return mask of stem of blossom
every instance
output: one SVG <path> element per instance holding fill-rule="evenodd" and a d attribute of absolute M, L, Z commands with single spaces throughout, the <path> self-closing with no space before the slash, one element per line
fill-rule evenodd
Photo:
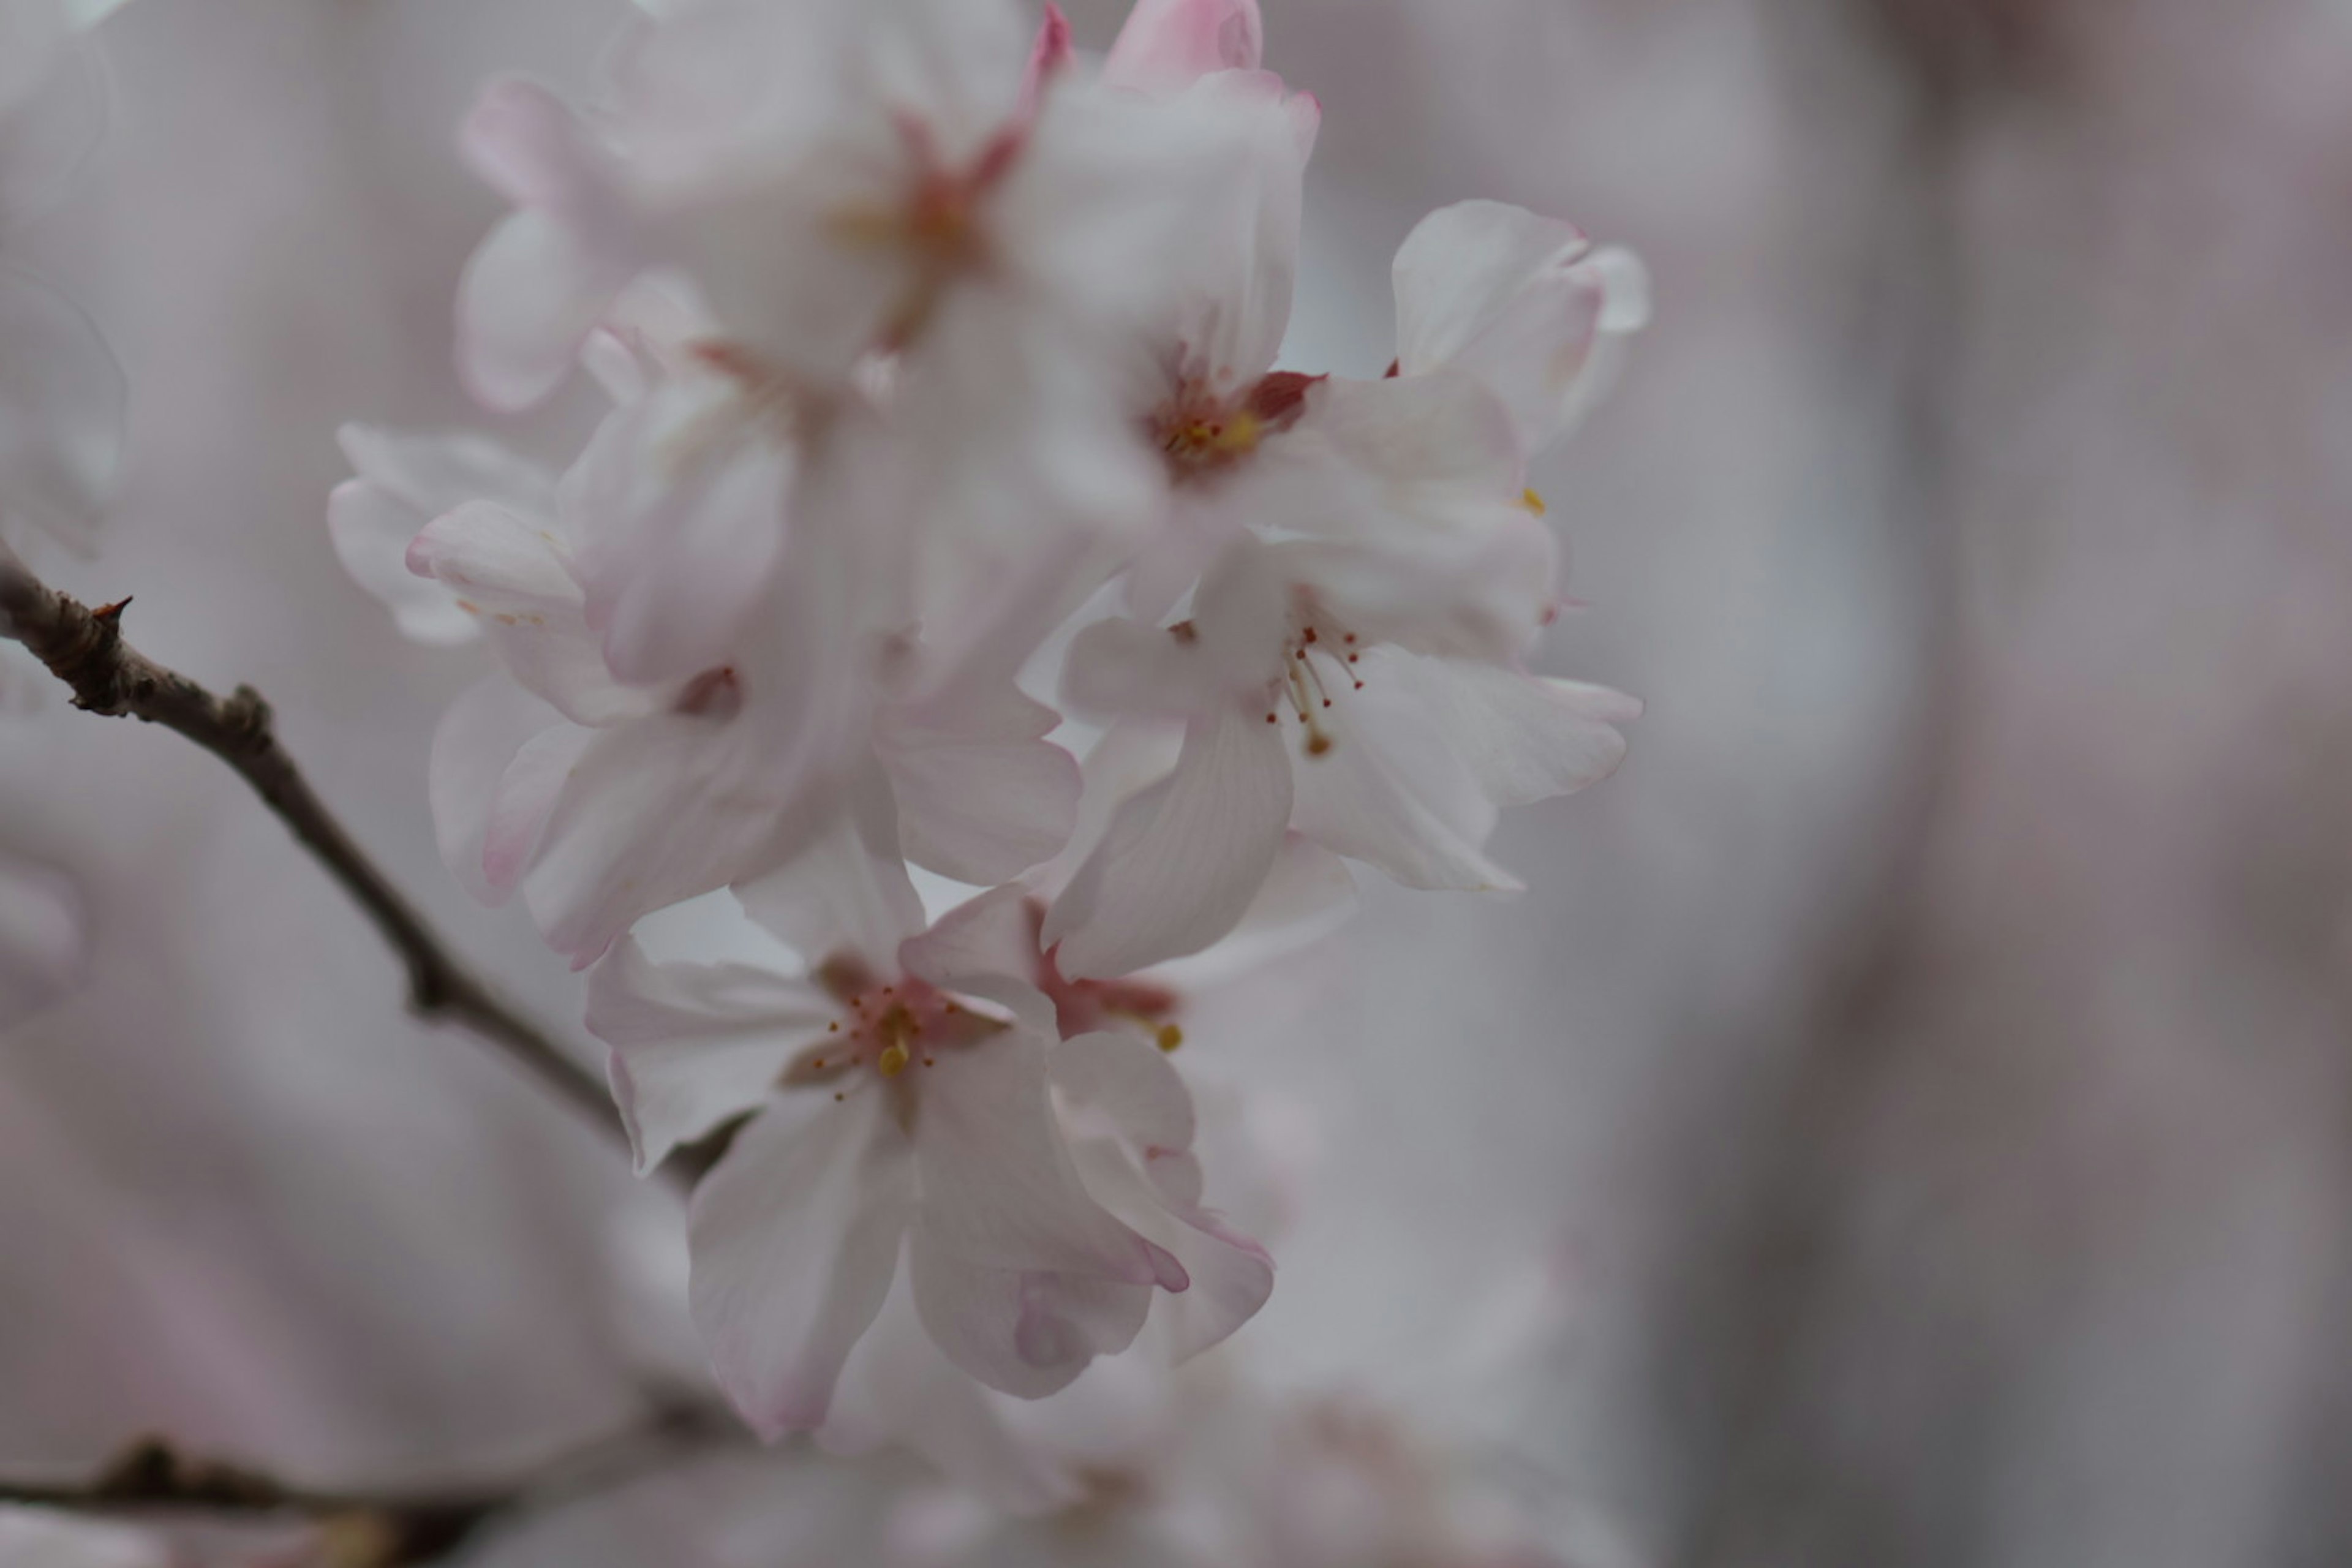
<path fill-rule="evenodd" d="M 318 1527 L 329 1543 L 328 1560 L 383 1568 L 430 1563 L 450 1552 L 493 1521 L 543 1509 L 625 1482 L 679 1456 L 682 1450 L 739 1440 L 741 1430 L 712 1405 L 679 1397 L 656 1405 L 642 1423 L 502 1481 L 429 1489 L 345 1491 L 299 1487 L 243 1466 L 184 1455 L 158 1438 L 140 1439 L 85 1483 L 0 1482 L 0 1503 L 110 1516 L 177 1516 L 257 1522 L 300 1521 Z"/>
<path fill-rule="evenodd" d="M 606 1087 L 541 1029 L 512 1010 L 457 960 L 321 802 L 275 736 L 270 707 L 254 689 L 241 685 L 226 700 L 142 656 L 121 639 L 119 622 L 128 601 L 93 609 L 46 585 L 4 544 L 0 544 L 0 634 L 23 645 L 73 691 L 75 706 L 100 715 L 132 717 L 173 730 L 221 759 L 239 774 L 371 920 L 407 968 L 410 1007 L 421 1018 L 458 1024 L 497 1047 L 625 1146 L 626 1136 Z"/>

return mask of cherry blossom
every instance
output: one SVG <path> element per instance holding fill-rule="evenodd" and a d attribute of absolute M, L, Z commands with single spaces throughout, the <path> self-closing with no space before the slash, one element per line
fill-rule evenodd
<path fill-rule="evenodd" d="M 1032 1399 L 1066 1385 L 1097 1356 L 1126 1348 L 1144 1323 L 1155 1289 L 1208 1296 L 1190 1352 L 1229 1332 L 1262 1304 L 1271 1276 L 1263 1254 L 1200 1208 L 1190 1100 L 1155 1045 L 1124 1032 L 1059 1038 L 1050 1002 L 1001 960 L 1028 952 L 1029 915 L 1006 893 L 984 895 L 926 930 L 886 821 L 866 811 L 773 877 L 739 889 L 746 910 L 809 963 L 801 974 L 754 965 L 656 964 L 629 941 L 596 970 L 589 1025 L 613 1047 L 613 1080 L 644 1169 L 729 1120 L 753 1112 L 695 1195 L 693 1307 L 721 1382 L 755 1427 L 769 1435 L 824 1426 L 844 1363 L 875 1319 L 901 1265 L 923 1332 L 951 1364 L 989 1387 Z"/>
<path fill-rule="evenodd" d="M 0 1507 L 0 1561 L 25 1568 L 168 1568 L 174 1559 L 160 1538 L 128 1525 L 68 1517 L 25 1508 Z"/>

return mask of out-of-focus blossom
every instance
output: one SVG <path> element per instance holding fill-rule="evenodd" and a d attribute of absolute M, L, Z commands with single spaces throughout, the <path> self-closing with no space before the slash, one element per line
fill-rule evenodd
<path fill-rule="evenodd" d="M 488 501 L 523 517 L 551 517 L 555 510 L 555 476 L 486 438 L 467 433 L 437 436 L 404 433 L 353 425 L 339 432 L 339 440 L 357 476 L 331 493 L 328 517 L 330 534 L 341 562 L 357 584 L 386 604 L 403 634 L 422 644 L 462 644 L 480 636 L 480 622 L 445 584 L 409 570 L 408 549 L 430 521 L 471 501 Z"/>
<path fill-rule="evenodd" d="M 1126 1348 L 1145 1322 L 1154 1288 L 1210 1297 L 1181 1354 L 1223 1338 L 1263 1303 L 1271 1275 L 1262 1253 L 1201 1208 L 1190 1098 L 1156 1046 L 1127 1032 L 1059 1038 L 1051 1003 L 1028 982 L 1033 922 L 1015 889 L 982 896 L 927 930 L 887 823 L 869 812 L 774 877 L 739 890 L 747 909 L 808 962 L 801 976 L 749 965 L 655 964 L 627 942 L 598 969 L 592 986 L 591 1027 L 614 1046 L 613 1079 L 644 1166 L 736 1116 L 754 1113 L 695 1196 L 693 1306 L 721 1381 L 754 1426 L 767 1435 L 825 1426 L 844 1363 L 882 1310 L 903 1254 L 909 1301 L 928 1340 L 963 1373 L 997 1390 L 1035 1398 L 1069 1384 L 1095 1357 Z M 919 1423 L 933 1401 L 908 1399 L 900 1413 Z M 867 1385 L 867 1417 L 889 1397 Z"/>
<path fill-rule="evenodd" d="M 89 530 L 110 498 L 121 459 L 126 395 L 122 374 L 95 326 L 79 308 L 46 284 L 14 269 L 0 268 L 0 525 L 32 527 L 71 549 L 86 550 Z"/>
<path fill-rule="evenodd" d="M 766 481 L 796 493 L 789 570 L 751 576 L 756 591 L 730 639 L 707 646 L 674 677 L 625 680 L 613 668 L 617 632 L 625 656 L 655 647 L 629 628 L 683 622 L 698 646 L 710 595 L 745 563 L 728 548 L 678 560 L 643 549 L 637 531 L 653 526 L 628 503 L 632 459 L 650 438 L 631 420 L 675 383 L 607 368 L 627 400 L 561 485 L 487 445 L 346 432 L 362 477 L 338 489 L 330 521 L 348 566 L 392 604 L 404 628 L 428 641 L 484 630 L 512 678 L 488 680 L 451 708 L 435 744 L 434 805 L 446 858 L 476 896 L 496 902 L 519 887 L 553 943 L 584 963 L 649 910 L 772 869 L 830 822 L 848 774 L 876 761 L 901 815 L 905 847 L 918 863 L 968 882 L 995 883 L 1055 853 L 1066 839 L 1078 786 L 1075 763 L 1044 738 L 1058 720 L 1013 684 L 1030 634 L 1016 612 L 960 658 L 946 660 L 909 635 L 908 572 L 889 453 L 871 414 L 843 405 L 818 455 Z M 677 439 L 695 436 L 691 412 L 653 415 Z M 640 616 L 635 595 L 650 587 L 655 606 Z"/>
<path fill-rule="evenodd" d="M 173 1558 L 159 1539 L 135 1528 L 22 1508 L 0 1507 L 0 1563 L 9 1568 L 170 1568 Z"/>
<path fill-rule="evenodd" d="M 0 1027 L 5 1027 L 56 1003 L 80 984 L 87 964 L 87 931 L 81 897 L 72 881 L 52 868 L 9 856 L 0 856 Z"/>

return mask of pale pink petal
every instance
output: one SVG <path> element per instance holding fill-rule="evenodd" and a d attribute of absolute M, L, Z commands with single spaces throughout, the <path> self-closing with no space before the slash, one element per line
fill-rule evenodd
<path fill-rule="evenodd" d="M 475 436 L 419 436 L 349 424 L 337 436 L 358 477 L 332 491 L 327 510 L 331 539 L 346 570 L 361 586 L 387 605 L 404 637 L 431 645 L 453 645 L 476 638 L 481 631 L 476 617 L 459 607 L 450 588 L 410 572 L 406 552 L 417 534 L 434 519 L 470 500 L 488 500 L 527 514 L 545 516 L 553 494 L 552 477 L 492 442 Z"/>
<path fill-rule="evenodd" d="M 823 1424 L 843 1363 L 880 1308 L 895 1270 L 913 1200 L 911 1162 L 882 1094 L 866 1091 L 840 1103 L 819 1092 L 781 1100 L 737 1135 L 727 1154 L 696 1189 L 689 1225 L 691 1308 L 721 1387 L 754 1430 L 768 1440 Z"/>
<path fill-rule="evenodd" d="M 446 709 L 435 732 L 430 755 L 428 793 L 437 841 L 444 861 L 463 887 L 481 902 L 500 903 L 512 883 L 497 884 L 485 871 L 485 847 L 504 779 L 528 742 L 543 733 L 570 728 L 554 708 L 499 675 L 471 686 Z"/>
<path fill-rule="evenodd" d="M 1024 77 L 1017 115 L 1023 119 L 1033 118 L 1049 83 L 1071 65 L 1075 53 L 1069 22 L 1058 5 L 1048 3 L 1045 7 Z"/>
<path fill-rule="evenodd" d="M 483 836 L 479 858 L 481 872 L 495 899 L 502 901 L 519 884 L 534 858 L 547 823 L 572 770 L 599 732 L 571 722 L 556 723 L 526 740 L 499 780 Z"/>
<path fill-rule="evenodd" d="M 934 1465 L 951 1480 L 1015 1515 L 1041 1514 L 1076 1501 L 1082 1492 L 1055 1455 L 1009 1430 L 1001 1414 L 1001 1400 L 949 1360 L 924 1329 L 916 1302 L 910 1268 L 902 1268 L 872 1328 L 858 1342 L 842 1373 L 829 1418 L 816 1435 L 819 1445 L 834 1455 L 866 1456 L 889 1445 L 902 1446 Z"/>
<path fill-rule="evenodd" d="M 587 632 L 581 590 L 569 567 L 570 550 L 543 516 L 529 515 L 491 501 L 468 501 L 426 524 L 410 543 L 405 558 L 411 573 L 441 584 L 461 611 L 478 621 L 517 680 L 583 724 L 604 724 L 645 713 L 656 707 L 655 695 L 616 683 Z"/>
<path fill-rule="evenodd" d="M 909 1241 L 909 1279 L 925 1329 L 952 1363 L 991 1388 L 1023 1398 L 1042 1398 L 1066 1386 L 1097 1356 L 1117 1353 L 1131 1344 L 1151 1309 L 1151 1288 L 1086 1274 L 985 1268 L 965 1261 L 919 1226 Z"/>
<path fill-rule="evenodd" d="M 869 779 L 855 793 L 853 807 L 840 814 L 811 846 L 777 870 L 737 886 L 736 894 L 748 914 L 814 966 L 837 955 L 855 955 L 874 974 L 897 973 L 901 943 L 924 928 L 924 909 L 904 867 L 887 796 Z"/>
<path fill-rule="evenodd" d="M 1424 219 L 1399 251 L 1394 267 L 1401 371 L 1408 378 L 1447 365 L 1474 374 L 1496 391 L 1511 411 L 1530 453 L 1558 438 L 1595 395 L 1591 383 L 1604 367 L 1595 352 L 1603 340 L 1633 331 L 1647 318 L 1647 288 L 1637 260 L 1621 250 L 1598 258 L 1585 236 L 1572 226 L 1500 203 L 1475 200 L 1442 209 Z"/>
<path fill-rule="evenodd" d="M 876 747 L 898 807 L 905 854 L 914 863 L 959 880 L 984 887 L 1007 881 L 1061 850 L 1075 821 L 1081 783 L 1076 761 L 1045 737 L 1061 722 L 1058 713 L 1024 695 L 1009 678 L 980 685 L 956 682 L 925 703 L 887 709 L 877 724 Z"/>
<path fill-rule="evenodd" d="M 1310 946 L 1334 932 L 1354 914 L 1359 901 L 1356 882 L 1339 856 L 1297 832 L 1287 833 L 1262 889 L 1232 933 L 1204 952 L 1155 969 L 1153 976 L 1187 994 L 1234 980 L 1277 959 Z"/>
<path fill-rule="evenodd" d="M 777 778 L 758 735 L 741 732 L 748 721 L 666 712 L 599 731 L 572 765 L 551 810 L 539 851 L 523 884 L 526 899 L 550 943 L 584 968 L 644 914 L 730 882 L 757 878 L 812 841 L 829 815 L 826 792 L 777 793 L 790 781 Z"/>
<path fill-rule="evenodd" d="M 1000 1269 L 1058 1272 L 1134 1285 L 1182 1289 L 1181 1269 L 1088 1200 L 1068 1157 L 1047 1089 L 1048 1042 L 1028 1030 L 1013 1027 L 970 1047 L 941 1050 L 935 1058 L 907 1070 L 921 1073 L 914 1142 L 922 1194 L 923 1233 L 929 1240 L 973 1265 Z"/>
<path fill-rule="evenodd" d="M 86 976 L 88 959 L 88 930 L 81 897 L 73 881 L 58 870 L 6 855 L 0 858 L 0 1027 L 5 1027 L 50 1006 L 75 990 Z"/>
<path fill-rule="evenodd" d="M 1112 85 L 1155 92 L 1179 89 L 1202 75 L 1217 71 L 1258 68 L 1263 54 L 1263 26 L 1257 0 L 1138 0 L 1104 62 L 1102 79 Z"/>
<path fill-rule="evenodd" d="M 773 1092 L 793 1052 L 823 1032 L 838 1009 L 823 993 L 804 983 L 749 964 L 655 963 L 632 939 L 623 939 L 591 973 L 585 1026 L 610 1047 L 609 1078 L 642 1174 L 656 1167 L 677 1144 L 701 1137 L 730 1118 L 760 1106 Z"/>
<path fill-rule="evenodd" d="M 470 258 L 460 279 L 457 303 L 457 365 L 467 391 L 487 407 L 505 411 L 524 409 L 542 401 L 565 379 L 606 307 L 635 271 L 635 266 L 600 254 L 574 229 L 551 213 L 521 208 L 502 221 Z"/>
<path fill-rule="evenodd" d="M 1482 854 L 1498 813 L 1477 776 L 1450 752 L 1420 689 L 1391 673 L 1417 657 L 1376 647 L 1357 666 L 1366 685 L 1361 691 L 1340 690 L 1326 726 L 1333 742 L 1319 754 L 1302 756 L 1297 768 L 1294 826 L 1330 850 L 1371 864 L 1408 887 L 1486 891 L 1517 890 L 1522 884 Z"/>
<path fill-rule="evenodd" d="M 503 76 L 487 83 L 460 128 L 459 147 L 467 164 L 478 177 L 517 206 L 563 212 L 575 211 L 600 199 L 596 187 L 600 181 L 599 157 L 576 113 L 550 89 L 525 77 Z"/>
<path fill-rule="evenodd" d="M 1039 913 L 1030 889 L 1017 884 L 997 888 L 966 901 L 940 917 L 929 931 L 903 943 L 898 958 L 905 972 L 943 990 L 981 997 L 1008 1008 L 1024 1026 L 1047 1037 L 1056 1032 L 1054 1005 L 1034 984 L 1041 963 L 1036 939 Z"/>
<path fill-rule="evenodd" d="M 798 466 L 797 447 L 778 438 L 733 393 L 698 384 L 667 386 L 610 416 L 564 481 L 562 509 L 583 542 L 575 571 L 584 591 L 588 624 L 599 633 L 606 664 L 623 679 L 643 682 L 687 679 L 722 663 L 766 593 L 788 539 L 787 510 Z"/>
<path fill-rule="evenodd" d="M 1181 373 L 1223 401 L 1240 397 L 1274 368 L 1290 318 L 1301 235 L 1306 170 L 1320 125 L 1312 98 L 1287 92 L 1280 77 L 1255 70 L 1230 70 L 1205 77 L 1185 90 L 1181 105 L 1210 117 L 1233 144 L 1225 158 L 1228 171 L 1213 205 L 1203 205 L 1192 217 L 1192 255 L 1199 263 L 1170 291 L 1180 310 L 1173 328 L 1173 362 Z"/>
<path fill-rule="evenodd" d="M 1514 504 L 1523 499 L 1526 449 L 1509 410 L 1494 389 L 1468 373 L 1442 366 L 1421 374 L 1366 382 L 1328 378 L 1309 391 L 1301 420 L 1282 444 L 1321 443 L 1359 474 L 1382 487 L 1380 504 L 1367 505 L 1367 496 L 1331 496 L 1326 510 L 1335 516 L 1302 525 L 1322 533 L 1412 534 L 1384 525 L 1398 513 L 1415 525 L 1451 521 L 1462 497 L 1486 503 Z"/>
<path fill-rule="evenodd" d="M 1103 842 L 1049 911 L 1043 940 L 1059 947 L 1062 971 L 1073 978 L 1106 978 L 1202 950 L 1233 929 L 1258 893 L 1289 819 L 1292 803 L 1291 770 L 1280 730 L 1255 712 L 1231 707 L 1192 720 L 1175 771 L 1165 783 L 1122 805 Z"/>
<path fill-rule="evenodd" d="M 1181 1152 L 1191 1148 L 1196 1125 L 1191 1096 L 1166 1053 L 1137 1031 L 1118 1028 L 1077 1036 L 1062 1043 L 1053 1053 L 1050 1070 L 1052 1085 L 1068 1106 L 1096 1110 L 1116 1133 L 1139 1152 Z"/>
<path fill-rule="evenodd" d="M 1399 684 L 1421 694 L 1441 744 L 1476 778 L 1488 798 L 1500 807 L 1522 805 L 1569 794 L 1608 776 L 1623 758 L 1627 742 L 1615 726 L 1639 718 L 1641 701 L 1609 689 L 1561 679 L 1547 679 L 1457 659 L 1398 659 L 1391 661 Z"/>
<path fill-rule="evenodd" d="M 1256 1314 L 1270 1298 L 1276 1275 L 1273 1260 L 1260 1245 L 1234 1231 L 1213 1212 L 1177 1201 L 1138 1170 L 1130 1155 L 1108 1140 L 1087 1140 L 1073 1150 L 1090 1194 L 1120 1218 L 1180 1259 L 1192 1281 L 1190 1289 L 1153 1307 L 1166 1327 L 1168 1352 L 1172 1362 L 1181 1363 L 1223 1342 Z M 1147 1160 L 1151 1164 L 1195 1165 L 1190 1154 L 1169 1152 Z"/>
<path fill-rule="evenodd" d="M 413 641 L 433 646 L 454 646 L 476 639 L 481 633 L 477 618 L 459 607 L 447 587 L 407 571 L 405 553 L 421 523 L 415 512 L 385 490 L 357 479 L 338 485 L 329 496 L 328 522 L 331 540 L 343 567 L 357 584 L 389 608 L 401 633 Z"/>
<path fill-rule="evenodd" d="M 555 491 L 554 477 L 541 466 L 483 437 L 468 433 L 422 435 L 349 423 L 337 431 L 337 440 L 359 478 L 383 489 L 417 514 L 419 526 L 469 500 L 489 500 L 527 515 L 544 516 L 550 512 Z"/>

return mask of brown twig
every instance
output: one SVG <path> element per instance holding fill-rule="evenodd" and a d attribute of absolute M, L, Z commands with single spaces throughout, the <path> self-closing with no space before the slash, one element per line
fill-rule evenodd
<path fill-rule="evenodd" d="M 303 1522 L 325 1531 L 335 1546 L 331 1560 L 389 1568 L 430 1563 L 452 1552 L 492 1521 L 546 1508 L 642 1474 L 688 1448 L 741 1439 L 741 1429 L 708 1403 L 682 1397 L 656 1404 L 646 1421 L 503 1480 L 433 1489 L 346 1490 L 299 1487 L 251 1468 L 184 1454 L 158 1438 L 141 1438 L 89 1480 L 54 1483 L 0 1480 L 0 1503 L 110 1516 L 184 1516 L 254 1522 Z"/>
<path fill-rule="evenodd" d="M 169 728 L 218 757 L 239 774 L 366 914 L 406 965 L 411 1009 L 422 1018 L 459 1025 L 496 1047 L 611 1135 L 627 1138 L 604 1084 L 559 1047 L 547 1034 L 511 1009 L 458 961 L 322 803 L 275 737 L 270 707 L 252 687 L 240 686 L 226 699 L 143 657 L 123 641 L 119 626 L 128 600 L 93 609 L 44 584 L 5 545 L 0 545 L 0 634 L 24 645 L 74 693 L 75 705 L 95 714 L 132 717 Z"/>

